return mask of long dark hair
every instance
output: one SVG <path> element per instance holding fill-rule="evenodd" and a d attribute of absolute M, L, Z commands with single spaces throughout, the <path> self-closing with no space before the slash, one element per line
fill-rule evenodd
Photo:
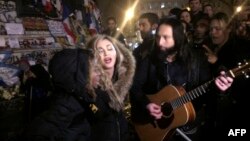
<path fill-rule="evenodd" d="M 173 32 L 173 36 L 175 44 L 172 52 L 175 51 L 177 52 L 177 59 L 181 59 L 185 64 L 189 65 L 190 63 L 191 62 L 186 62 L 190 60 L 192 56 L 192 52 L 188 44 L 188 41 L 186 36 L 184 32 L 184 28 L 180 20 L 173 18 L 163 18 L 162 20 L 161 18 L 159 25 L 157 29 L 157 33 L 159 31 L 159 27 L 162 25 L 168 25 L 172 27 Z"/>

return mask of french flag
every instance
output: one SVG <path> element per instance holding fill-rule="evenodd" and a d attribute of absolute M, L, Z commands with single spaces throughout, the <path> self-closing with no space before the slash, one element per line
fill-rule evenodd
<path fill-rule="evenodd" d="M 72 44 L 72 45 L 76 43 L 76 37 L 73 31 L 72 31 L 69 18 L 71 18 L 69 17 L 73 15 L 72 9 L 71 11 L 68 6 L 62 1 L 62 12 L 63 24 L 65 31 L 68 35 L 70 44 Z"/>
<path fill-rule="evenodd" d="M 99 31 L 99 25 L 98 21 L 100 20 L 100 12 L 95 3 L 93 0 L 84 0 L 84 6 L 86 7 L 90 7 L 89 11 L 88 12 L 87 11 L 85 15 L 87 23 L 89 30 L 90 35 L 92 36 L 98 33 Z"/>

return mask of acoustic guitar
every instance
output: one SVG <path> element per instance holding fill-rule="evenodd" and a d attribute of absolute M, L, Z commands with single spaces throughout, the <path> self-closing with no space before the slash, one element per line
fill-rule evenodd
<path fill-rule="evenodd" d="M 157 93 L 152 95 L 148 95 L 149 100 L 161 106 L 163 114 L 162 118 L 158 120 L 153 119 L 152 117 L 146 116 L 141 113 L 135 113 L 140 115 L 138 120 L 132 120 L 133 124 L 138 135 L 141 141 L 163 141 L 168 139 L 174 132 L 177 127 L 184 125 L 189 122 L 194 121 L 196 116 L 195 111 L 191 102 L 193 100 L 206 93 L 208 86 L 215 80 L 210 80 L 204 84 L 194 89 L 189 92 L 186 92 L 183 87 L 170 85 L 166 86 Z M 234 78 L 237 76 L 244 75 L 248 78 L 250 76 L 246 73 L 250 71 L 250 62 L 246 62 L 244 65 L 240 65 L 236 68 L 230 70 L 225 74 Z"/>

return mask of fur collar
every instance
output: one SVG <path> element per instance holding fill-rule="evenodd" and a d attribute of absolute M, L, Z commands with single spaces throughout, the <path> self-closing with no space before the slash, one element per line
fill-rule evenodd
<path fill-rule="evenodd" d="M 119 48 L 124 57 L 120 67 L 119 66 L 117 73 L 118 71 L 118 79 L 114 84 L 114 88 L 116 91 L 117 96 L 118 100 L 123 107 L 125 101 L 127 97 L 128 99 L 128 96 L 129 90 L 132 84 L 135 71 L 135 60 L 133 54 L 132 56 L 132 51 L 131 51 L 123 46 L 119 46 Z M 111 98 L 111 101 L 116 99 Z M 117 104 L 116 106 L 118 106 Z"/>

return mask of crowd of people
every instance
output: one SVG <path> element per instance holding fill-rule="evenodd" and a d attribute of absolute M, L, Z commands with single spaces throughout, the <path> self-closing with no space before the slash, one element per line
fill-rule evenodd
<path fill-rule="evenodd" d="M 32 141 L 146 141 L 161 140 L 180 141 L 189 139 L 194 141 L 211 140 L 216 136 L 226 138 L 230 129 L 248 129 L 246 123 L 248 118 L 246 114 L 241 112 L 247 107 L 247 94 L 250 81 L 242 76 L 235 78 L 232 70 L 228 73 L 230 69 L 236 68 L 239 63 L 250 58 L 250 48 L 247 47 L 249 40 L 240 36 L 235 28 L 235 22 L 230 20 L 226 14 L 222 12 L 214 13 L 212 5 L 202 5 L 200 0 L 189 0 L 191 11 L 175 8 L 171 10 L 168 16 L 160 17 L 154 13 L 143 13 L 139 18 L 139 28 L 143 41 L 137 48 L 132 51 L 127 47 L 122 33 L 116 31 L 116 19 L 112 17 L 108 18 L 108 30 L 91 38 L 83 49 L 64 49 L 55 54 L 49 63 L 48 72 L 51 77 L 51 92 L 49 105 L 38 114 L 34 115 L 20 136 L 21 140 Z M 129 102 L 131 106 L 131 112 L 128 118 L 124 110 Z M 184 98 L 178 101 L 180 97 Z"/>

